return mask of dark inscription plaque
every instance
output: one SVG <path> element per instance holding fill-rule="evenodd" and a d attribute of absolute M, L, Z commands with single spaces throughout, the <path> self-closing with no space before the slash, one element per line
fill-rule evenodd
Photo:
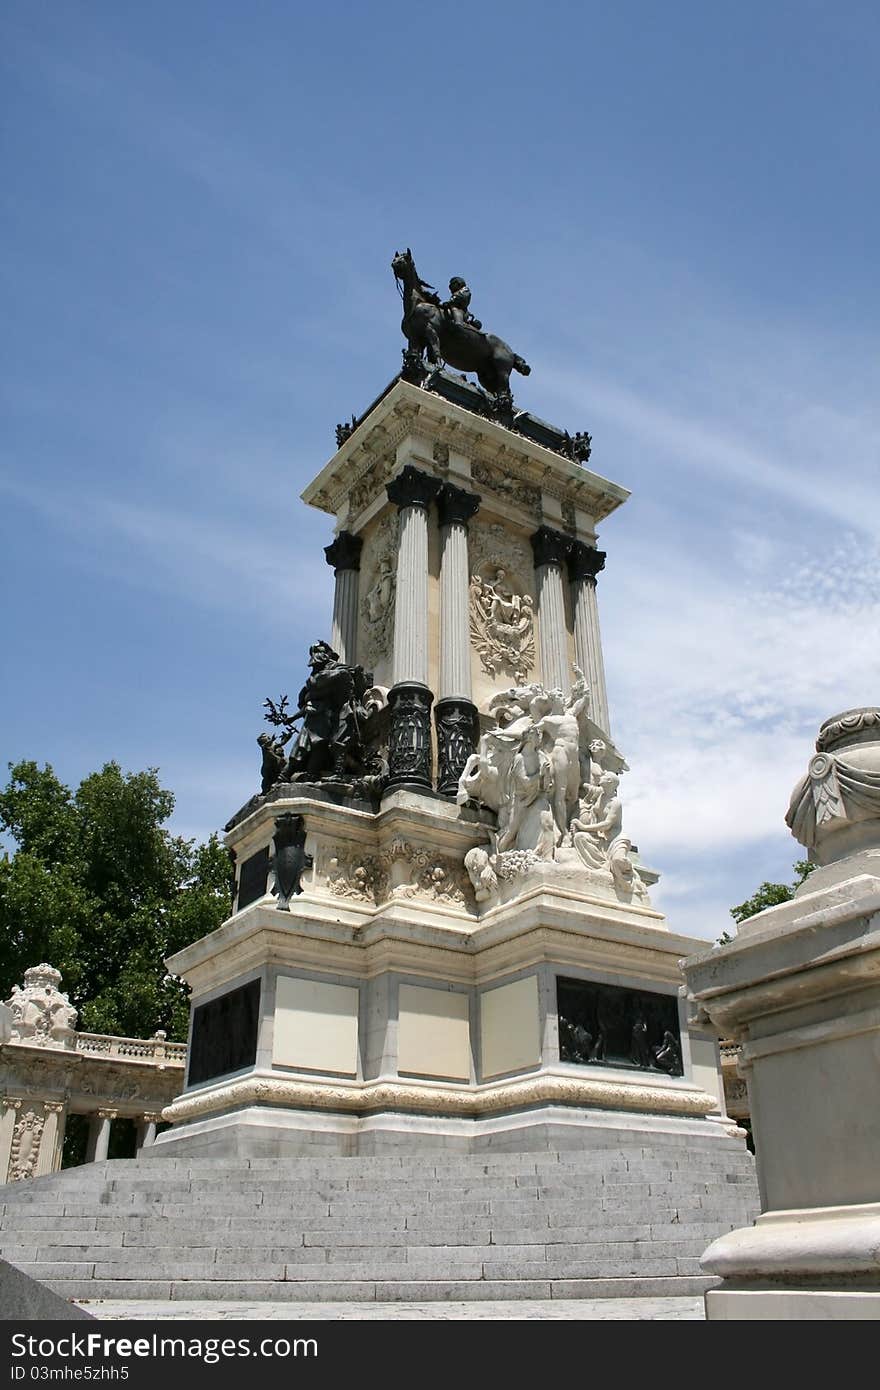
<path fill-rule="evenodd" d="M 559 1021 L 560 1061 L 585 1065 L 606 1065 L 651 1070 L 677 1076 L 683 1075 L 677 997 L 570 979 L 557 978 L 557 1001 Z"/>
<path fill-rule="evenodd" d="M 192 1085 L 251 1066 L 255 1063 L 259 1020 L 260 980 L 254 980 L 196 1008 L 194 1012 L 187 1084 Z"/>
<path fill-rule="evenodd" d="M 269 870 L 269 847 L 267 846 L 242 862 L 239 875 L 237 910 L 242 909 L 265 894 Z"/>

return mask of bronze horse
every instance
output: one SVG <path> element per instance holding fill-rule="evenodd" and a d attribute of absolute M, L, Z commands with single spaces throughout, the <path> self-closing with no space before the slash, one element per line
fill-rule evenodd
<path fill-rule="evenodd" d="M 485 333 L 468 324 L 455 321 L 444 309 L 436 291 L 419 277 L 411 252 L 408 247 L 405 252 L 396 252 L 390 266 L 400 286 L 404 305 L 402 330 L 408 341 L 410 351 L 420 358 L 425 353 L 430 367 L 439 368 L 445 363 L 463 372 L 474 372 L 483 388 L 497 399 L 510 398 L 509 380 L 512 369 L 527 376 L 531 369 L 527 363 L 497 336 Z"/>

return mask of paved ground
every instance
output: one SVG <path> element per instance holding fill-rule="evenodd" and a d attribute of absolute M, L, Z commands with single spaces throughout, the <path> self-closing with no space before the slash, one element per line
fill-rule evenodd
<path fill-rule="evenodd" d="M 357 1303 L 229 1302 L 121 1302 L 98 1300 L 79 1304 L 98 1319 L 159 1321 L 172 1320 L 270 1320 L 306 1322 L 320 1320 L 573 1320 L 704 1320 L 703 1297 L 669 1297 L 665 1298 L 548 1300 L 400 1303 L 377 1304 Z"/>

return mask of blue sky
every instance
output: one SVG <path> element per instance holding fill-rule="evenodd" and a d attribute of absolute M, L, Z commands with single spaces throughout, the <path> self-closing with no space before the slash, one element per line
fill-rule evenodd
<path fill-rule="evenodd" d="M 2 47 L 5 324 L 0 481 L 5 590 L 0 758 L 48 760 L 71 783 L 114 756 L 131 770 L 155 765 L 177 796 L 176 828 L 205 837 L 256 789 L 262 698 L 300 687 L 308 642 L 329 631 L 332 577 L 321 556 L 331 525 L 297 499 L 333 451 L 333 425 L 369 403 L 400 366 L 399 306 L 388 264 L 396 247 L 410 244 L 427 279 L 468 278 L 475 312 L 533 364 L 516 400 L 545 418 L 593 433 L 595 469 L 634 490 L 632 499 L 600 531 L 609 558 L 599 588 L 613 729 L 632 769 L 623 785 L 628 832 L 663 875 L 658 898 L 676 929 L 711 938 L 763 877 L 787 877 L 798 850 L 782 819 L 822 718 L 880 698 L 880 562 L 878 324 L 880 10 L 874 4 L 756 3 L 447 3 L 441 8 L 364 3 L 26 3 L 12 1 Z"/>

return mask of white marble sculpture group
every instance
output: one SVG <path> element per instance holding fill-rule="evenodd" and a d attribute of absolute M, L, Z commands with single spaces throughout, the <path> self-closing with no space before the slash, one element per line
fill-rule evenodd
<path fill-rule="evenodd" d="M 474 802 L 497 813 L 497 828 L 490 832 L 490 848 L 475 847 L 466 854 L 465 863 L 478 902 L 487 902 L 499 895 L 499 881 L 509 881 L 547 863 L 579 869 L 612 885 L 618 898 L 647 901 L 647 891 L 633 861 L 631 843 L 623 834 L 618 772 L 627 766 L 604 739 L 593 736 L 588 718 L 589 690 L 578 667 L 570 696 L 535 683 L 513 688 L 493 697 L 488 712 L 498 722 L 480 738 L 478 750 L 468 759 L 459 782 L 458 803 Z"/>

